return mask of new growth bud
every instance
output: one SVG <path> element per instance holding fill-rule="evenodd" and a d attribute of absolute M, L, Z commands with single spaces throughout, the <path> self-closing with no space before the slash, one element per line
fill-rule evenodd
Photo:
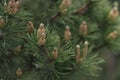
<path fill-rule="evenodd" d="M 61 3 L 59 8 L 61 13 L 64 15 L 66 14 L 68 8 L 71 4 L 71 0 L 63 0 L 62 3 Z"/>
<path fill-rule="evenodd" d="M 117 38 L 118 31 L 114 30 L 116 31 L 111 32 L 107 37 L 108 40 L 111 40 L 109 39 L 113 40 Z"/>
<path fill-rule="evenodd" d="M 45 31 L 44 24 L 42 22 L 39 26 L 39 28 L 37 32 L 37 34 L 38 40 L 40 38 L 42 33 L 46 34 L 45 33 Z"/>
<path fill-rule="evenodd" d="M 71 34 L 69 26 L 66 26 L 65 30 L 64 37 L 67 43 L 71 38 Z"/>
<path fill-rule="evenodd" d="M 8 10 L 8 7 L 7 3 L 4 3 L 4 10 L 6 14 Z"/>
<path fill-rule="evenodd" d="M 30 34 L 31 33 L 34 31 L 34 26 L 32 22 L 30 20 L 27 25 L 27 30 Z"/>
<path fill-rule="evenodd" d="M 45 33 L 42 33 L 40 38 L 38 42 L 39 47 L 40 46 L 44 46 L 46 41 L 45 37 Z"/>
<path fill-rule="evenodd" d="M 6 13 L 7 12 L 10 14 L 16 14 L 18 10 L 19 5 L 19 1 L 17 0 L 18 1 L 12 0 L 10 0 L 8 4 L 8 5 L 7 7 L 5 3 L 4 8 Z M 6 10 L 7 10 L 7 11 L 6 12 Z"/>
<path fill-rule="evenodd" d="M 22 75 L 23 74 L 21 69 L 19 67 L 16 72 L 17 77 L 21 77 Z"/>
<path fill-rule="evenodd" d="M 119 15 L 118 3 L 116 2 L 115 1 L 113 8 L 114 9 L 111 9 L 110 13 L 109 11 L 108 19 L 110 22 L 114 22 Z"/>
<path fill-rule="evenodd" d="M 16 1 L 16 7 L 19 8 L 20 6 L 20 2 L 18 1 Z"/>
<path fill-rule="evenodd" d="M 88 41 L 86 41 L 84 42 L 83 55 L 83 59 L 85 59 L 87 55 L 88 51 L 88 45 L 89 45 Z"/>
<path fill-rule="evenodd" d="M 118 2 L 114 2 L 114 7 L 118 7 L 119 6 Z"/>
<path fill-rule="evenodd" d="M 0 28 L 3 28 L 5 26 L 5 22 L 3 18 L 0 16 Z"/>
<path fill-rule="evenodd" d="M 81 62 L 80 51 L 80 45 L 77 45 L 76 48 L 76 53 L 77 51 L 76 58 L 76 62 L 79 63 Z"/>
<path fill-rule="evenodd" d="M 85 37 L 88 33 L 88 27 L 86 22 L 84 20 L 80 26 L 79 30 L 80 34 L 81 35 Z"/>
<path fill-rule="evenodd" d="M 61 10 L 67 9 L 71 4 L 71 0 L 63 0 L 59 8 Z"/>
<path fill-rule="evenodd" d="M 54 59 L 56 60 L 58 57 L 58 51 L 56 47 L 55 47 L 52 53 Z"/>
<path fill-rule="evenodd" d="M 22 46 L 21 45 L 16 47 L 15 47 L 14 51 L 15 53 L 19 53 L 21 50 Z"/>

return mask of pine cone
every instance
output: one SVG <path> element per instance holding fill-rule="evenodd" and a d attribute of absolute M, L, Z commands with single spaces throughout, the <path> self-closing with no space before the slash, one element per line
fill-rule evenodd
<path fill-rule="evenodd" d="M 21 77 L 22 75 L 23 74 L 21 69 L 19 67 L 18 70 L 16 72 L 17 77 Z"/>

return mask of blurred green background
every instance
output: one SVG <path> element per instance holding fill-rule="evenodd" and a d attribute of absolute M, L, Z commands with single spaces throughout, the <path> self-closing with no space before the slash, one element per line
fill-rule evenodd
<path fill-rule="evenodd" d="M 106 62 L 103 66 L 103 72 L 102 70 L 101 74 L 97 80 L 120 80 L 120 52 L 107 51 L 104 55 Z M 117 1 L 119 4 L 119 11 L 120 9 L 120 0 L 110 0 L 111 2 L 111 6 L 113 2 Z"/>

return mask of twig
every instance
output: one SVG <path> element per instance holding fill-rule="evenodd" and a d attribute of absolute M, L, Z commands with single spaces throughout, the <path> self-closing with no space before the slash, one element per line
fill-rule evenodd
<path fill-rule="evenodd" d="M 54 22 L 55 21 L 57 17 L 61 15 L 61 12 L 56 13 L 58 14 L 53 15 L 50 19 L 51 22 Z"/>
<path fill-rule="evenodd" d="M 76 15 L 81 15 L 85 13 L 86 13 L 86 12 L 89 8 L 93 2 L 89 1 L 86 5 L 79 9 L 73 14 Z"/>
<path fill-rule="evenodd" d="M 93 47 L 93 52 L 94 52 L 98 51 L 102 49 L 107 45 L 104 43 L 99 46 L 94 48 Z"/>
<path fill-rule="evenodd" d="M 79 9 L 74 13 L 71 15 L 80 15 L 85 13 L 89 8 L 93 2 L 91 1 L 89 1 L 86 5 Z M 54 22 L 55 21 L 57 17 L 61 15 L 61 12 L 56 13 L 58 14 L 53 15 L 50 19 L 50 21 Z"/>
<path fill-rule="evenodd" d="M 48 50 L 44 47 L 45 52 L 46 54 L 47 60 L 48 62 L 52 62 L 52 60 L 49 56 L 49 54 Z"/>
<path fill-rule="evenodd" d="M 89 34 L 93 34 L 99 32 L 99 30 L 95 30 L 95 31 L 89 33 Z"/>

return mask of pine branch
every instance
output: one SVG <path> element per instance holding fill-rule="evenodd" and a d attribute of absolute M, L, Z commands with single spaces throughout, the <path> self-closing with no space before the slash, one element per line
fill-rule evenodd
<path fill-rule="evenodd" d="M 93 52 L 99 51 L 100 50 L 104 48 L 105 46 L 106 48 L 106 44 L 104 43 L 99 46 L 94 48 L 93 47 Z"/>
<path fill-rule="evenodd" d="M 54 22 L 58 16 L 59 17 L 61 14 L 61 12 L 56 13 L 58 14 L 53 15 L 50 19 L 51 22 Z"/>
<path fill-rule="evenodd" d="M 86 12 L 93 3 L 92 1 L 89 1 L 86 5 L 79 9 L 73 14 L 76 15 L 81 15 L 86 13 Z"/>
<path fill-rule="evenodd" d="M 49 52 L 44 46 L 45 54 L 46 52 L 47 61 L 48 63 L 53 61 L 49 56 Z"/>
<path fill-rule="evenodd" d="M 90 34 L 94 34 L 100 31 L 98 30 L 96 30 L 89 33 Z"/>

